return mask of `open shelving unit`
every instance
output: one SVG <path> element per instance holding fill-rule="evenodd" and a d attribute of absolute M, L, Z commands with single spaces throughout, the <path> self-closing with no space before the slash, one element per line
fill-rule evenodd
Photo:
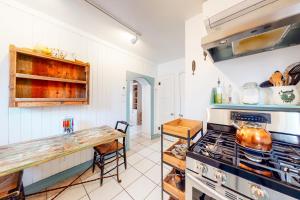
<path fill-rule="evenodd" d="M 200 131 L 203 135 L 202 129 L 203 125 L 201 121 L 192 120 L 179 118 L 179 119 L 174 120 L 166 123 L 161 126 L 161 160 L 162 158 L 161 167 L 161 171 L 162 193 L 162 200 L 164 191 L 170 195 L 172 199 L 183 200 L 185 199 L 185 191 L 177 187 L 175 180 L 171 177 L 175 172 L 177 170 L 185 174 L 186 165 L 186 161 L 180 159 L 176 157 L 170 152 L 174 147 L 175 145 L 182 144 L 187 144 L 188 148 L 191 146 L 192 141 L 197 135 Z M 173 137 L 179 139 L 175 143 L 170 146 L 167 150 L 163 151 L 163 139 L 165 135 Z M 168 165 L 173 168 L 171 172 L 164 178 L 163 169 L 164 164 Z"/>
<path fill-rule="evenodd" d="M 133 88 L 133 94 L 132 98 L 133 98 L 132 104 L 132 108 L 135 109 L 139 108 L 138 107 L 138 87 L 137 82 L 133 82 L 136 84 L 134 84 L 132 90 Z"/>
<path fill-rule="evenodd" d="M 10 45 L 10 92 L 9 107 L 24 107 L 47 106 L 70 105 L 84 105 L 89 104 L 89 79 L 90 67 L 89 63 L 86 63 L 62 59 L 36 52 L 32 50 L 24 48 L 18 48 L 13 45 Z"/>

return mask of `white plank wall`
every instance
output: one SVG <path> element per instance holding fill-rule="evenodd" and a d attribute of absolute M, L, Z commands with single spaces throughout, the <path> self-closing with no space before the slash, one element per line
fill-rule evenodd
<path fill-rule="evenodd" d="M 75 119 L 75 130 L 77 130 L 107 124 L 113 126 L 116 120 L 125 119 L 126 113 L 126 102 L 125 91 L 121 88 L 126 85 L 126 70 L 147 75 L 154 77 L 156 72 L 154 64 L 149 61 L 117 48 L 65 24 L 28 8 L 17 5 L 8 1 L 0 0 L 0 98 L 0 124 L 1 130 L 0 141 L 0 145 L 10 144 L 33 139 L 40 138 L 62 133 L 61 123 L 63 118 L 67 116 L 73 116 Z M 90 105 L 86 106 L 73 106 L 41 108 L 8 108 L 8 95 L 9 97 L 8 82 L 9 75 L 8 50 L 9 44 L 13 44 L 19 47 L 32 47 L 38 43 L 56 48 L 60 48 L 70 53 L 75 52 L 79 59 L 90 62 L 91 68 Z M 82 152 L 25 170 L 24 181 L 25 185 L 28 185 L 91 159 L 92 157 L 92 150 L 87 150 Z"/>

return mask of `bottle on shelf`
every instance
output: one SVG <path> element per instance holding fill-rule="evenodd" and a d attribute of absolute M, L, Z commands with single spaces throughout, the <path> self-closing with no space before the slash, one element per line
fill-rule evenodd
<path fill-rule="evenodd" d="M 229 84 L 228 89 L 228 104 L 231 104 L 232 102 L 232 88 L 231 84 Z"/>
<path fill-rule="evenodd" d="M 222 91 L 222 104 L 228 104 L 228 90 L 229 88 L 225 86 L 225 82 L 223 82 Z"/>
<path fill-rule="evenodd" d="M 222 104 L 222 99 L 223 89 L 222 89 L 220 80 L 218 77 L 218 85 L 215 89 L 214 99 L 214 103 L 218 104 Z"/>

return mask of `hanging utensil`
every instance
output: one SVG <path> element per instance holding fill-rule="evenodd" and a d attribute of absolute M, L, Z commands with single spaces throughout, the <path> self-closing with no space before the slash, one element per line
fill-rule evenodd
<path fill-rule="evenodd" d="M 295 85 L 299 82 L 300 78 L 300 64 L 298 65 L 297 65 L 293 68 L 292 69 L 289 73 L 291 77 L 292 81 L 291 79 L 291 85 Z"/>
<path fill-rule="evenodd" d="M 278 87 L 279 86 L 283 86 L 283 76 L 281 72 L 279 71 L 275 71 L 271 76 L 269 80 L 269 82 L 271 82 L 274 86 Z"/>
<path fill-rule="evenodd" d="M 285 85 L 296 85 L 300 80 L 300 62 L 296 62 L 298 63 L 295 63 L 287 67 L 285 71 Z"/>
<path fill-rule="evenodd" d="M 290 77 L 288 71 L 285 71 L 284 74 L 284 86 L 288 86 L 290 82 Z"/>

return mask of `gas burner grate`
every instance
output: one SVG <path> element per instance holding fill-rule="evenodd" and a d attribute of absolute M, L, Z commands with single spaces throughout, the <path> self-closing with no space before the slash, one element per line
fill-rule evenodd
<path fill-rule="evenodd" d="M 227 163 L 234 164 L 235 160 L 234 152 L 236 152 L 232 149 L 234 148 L 234 142 L 232 142 L 233 138 L 232 135 L 226 132 L 216 131 L 211 131 L 209 130 L 194 147 L 193 150 L 194 152 L 202 154 L 209 157 L 212 157 Z M 214 148 L 210 149 L 209 147 L 214 147 L 220 151 L 217 153 L 213 152 Z M 219 155 L 216 158 L 215 155 Z"/>
<path fill-rule="evenodd" d="M 224 126 L 226 131 L 222 131 L 222 125 L 217 125 L 216 129 L 211 129 L 215 126 L 211 124 L 207 127 L 210 128 L 204 136 L 192 147 L 191 151 L 198 154 L 241 168 L 273 179 L 279 181 L 287 182 L 289 184 L 300 188 L 300 145 L 295 145 L 277 141 L 273 141 L 273 147 L 271 152 L 260 152 L 249 149 L 236 144 L 235 139 L 235 129 L 233 129 L 228 126 Z M 208 146 L 219 150 L 220 157 L 215 157 L 214 153 L 209 153 L 207 150 Z"/>

